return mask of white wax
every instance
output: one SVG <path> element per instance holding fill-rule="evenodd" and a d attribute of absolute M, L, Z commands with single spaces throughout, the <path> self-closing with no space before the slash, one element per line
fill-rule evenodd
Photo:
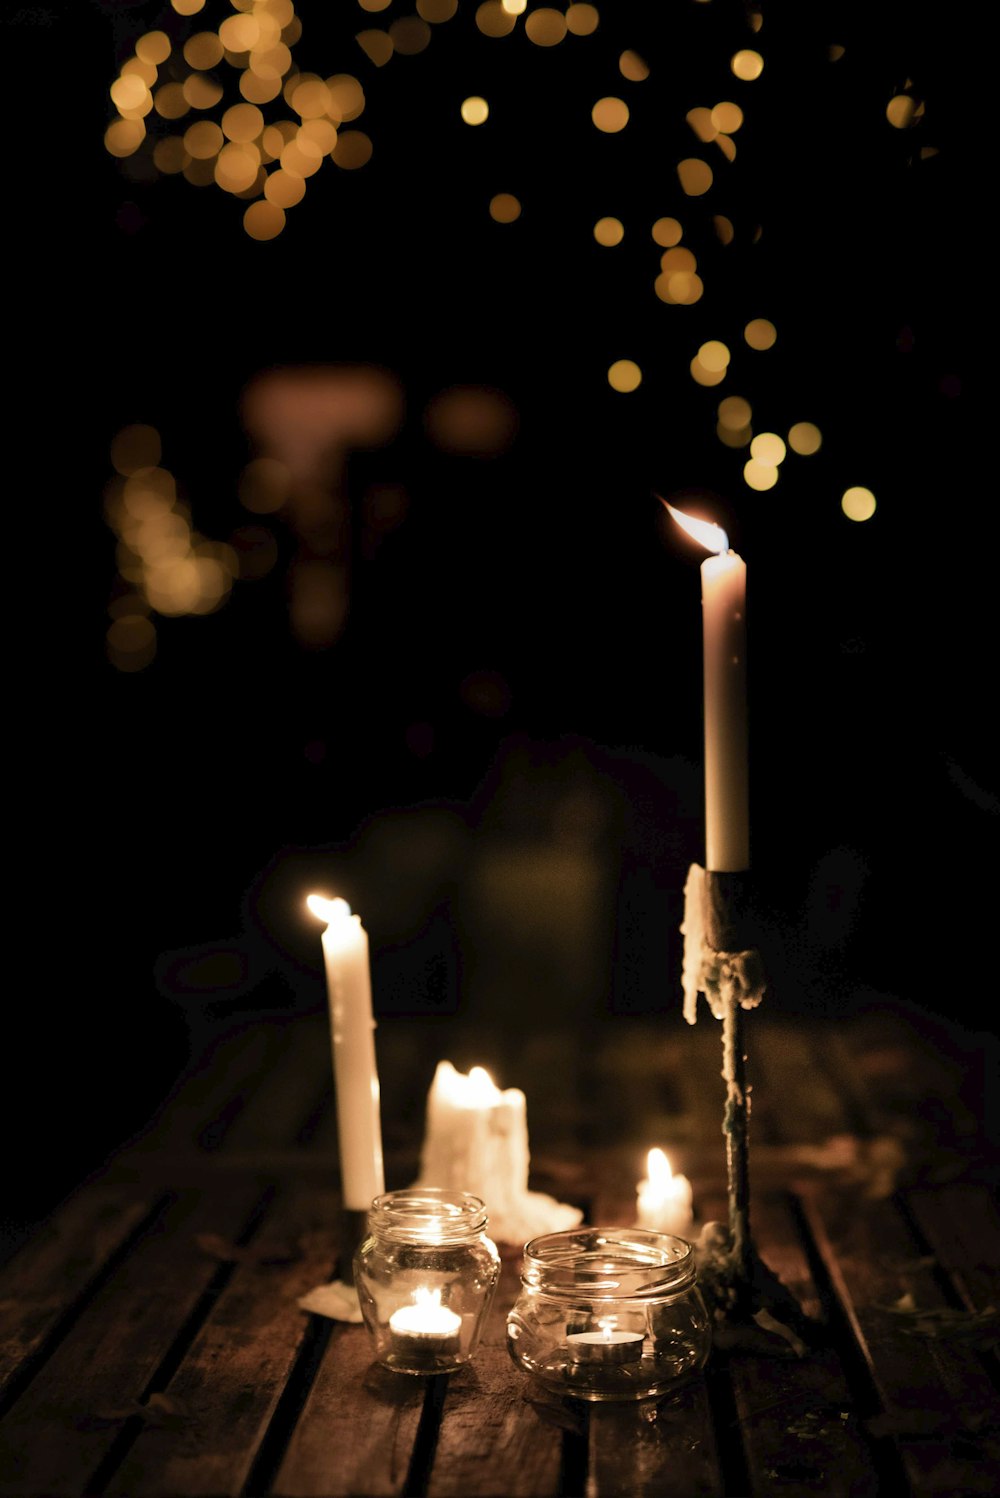
<path fill-rule="evenodd" d="M 431 1299 L 399 1308 L 390 1316 L 389 1325 L 393 1332 L 410 1336 L 451 1337 L 459 1334 L 462 1324 L 461 1317 L 449 1308 Z"/>
<path fill-rule="evenodd" d="M 737 872 L 749 869 L 748 749 L 746 683 L 746 563 L 731 550 L 707 558 L 700 564 L 703 613 L 706 869 L 716 872 Z"/>
<path fill-rule="evenodd" d="M 345 900 L 322 901 L 322 917 L 330 922 L 322 936 L 330 1012 L 343 1204 L 348 1210 L 368 1211 L 374 1198 L 385 1191 L 380 1119 L 380 1094 L 375 1055 L 368 940 L 358 915 L 352 915 Z"/>
<path fill-rule="evenodd" d="M 602 1329 L 596 1332 L 577 1333 L 568 1335 L 566 1341 L 575 1362 L 619 1364 L 640 1361 L 642 1354 L 643 1334 L 629 1331 L 611 1331 Z"/>
<path fill-rule="evenodd" d="M 684 1237 L 690 1230 L 693 1222 L 691 1184 L 685 1176 L 673 1174 L 666 1156 L 660 1149 L 649 1150 L 647 1158 L 647 1176 L 637 1184 L 637 1224 L 652 1231 L 674 1234 Z"/>
<path fill-rule="evenodd" d="M 439 1062 L 427 1099 L 426 1123 L 420 1170 L 420 1183 L 469 1192 L 484 1199 L 493 1226 L 517 1214 L 528 1189 L 529 1155 L 525 1094 L 519 1088 L 498 1089 L 484 1070 L 475 1066 L 468 1075 L 458 1072 L 449 1061 Z"/>

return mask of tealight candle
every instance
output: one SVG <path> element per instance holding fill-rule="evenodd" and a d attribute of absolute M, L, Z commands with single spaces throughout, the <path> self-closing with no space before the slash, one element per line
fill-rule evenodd
<path fill-rule="evenodd" d="M 426 1361 L 431 1363 L 440 1356 L 453 1356 L 459 1352 L 462 1321 L 460 1316 L 441 1303 L 441 1291 L 417 1288 L 413 1302 L 396 1310 L 388 1319 L 392 1352 L 412 1364 Z"/>
<path fill-rule="evenodd" d="M 567 1335 L 567 1343 L 572 1360 L 576 1363 L 618 1365 L 641 1361 L 644 1337 L 642 1333 L 629 1331 L 613 1330 L 602 1325 L 600 1330 Z"/>
<path fill-rule="evenodd" d="M 691 1184 L 684 1175 L 674 1175 L 666 1154 L 659 1148 L 649 1149 L 647 1157 L 647 1177 L 639 1182 L 637 1188 L 637 1224 L 654 1231 L 674 1234 L 683 1237 L 690 1231 L 693 1221 Z"/>

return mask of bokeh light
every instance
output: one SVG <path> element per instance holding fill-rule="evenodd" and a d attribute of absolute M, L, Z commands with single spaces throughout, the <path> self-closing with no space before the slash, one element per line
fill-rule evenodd
<path fill-rule="evenodd" d="M 749 347 L 759 351 L 770 349 L 776 341 L 777 333 L 773 324 L 766 319 L 759 318 L 749 321 L 746 325 L 744 331 L 744 338 Z"/>
<path fill-rule="evenodd" d="M 755 51 L 747 49 L 738 51 L 732 58 L 730 65 L 734 75 L 744 81 L 752 81 L 759 77 L 763 70 L 764 63 L 761 55 Z"/>
<path fill-rule="evenodd" d="M 597 7 L 589 3 L 571 3 L 567 8 L 565 17 L 567 30 L 575 36 L 585 36 L 593 34 L 598 27 L 600 18 Z"/>
<path fill-rule="evenodd" d="M 677 166 L 677 173 L 683 192 L 689 196 L 702 196 L 712 187 L 713 173 L 708 164 L 699 158 L 687 158 L 680 161 Z"/>
<path fill-rule="evenodd" d="M 603 217 L 595 223 L 593 231 L 595 240 L 602 246 L 615 246 L 621 243 L 624 237 L 624 227 L 621 221 L 614 217 Z"/>
<path fill-rule="evenodd" d="M 642 373 L 638 364 L 631 360 L 621 359 L 614 362 L 609 368 L 607 374 L 608 382 L 613 389 L 622 393 L 630 393 L 638 388 L 642 379 Z"/>
<path fill-rule="evenodd" d="M 678 245 L 683 235 L 682 224 L 675 218 L 667 216 L 657 219 L 654 223 L 651 231 L 653 240 L 659 245 L 668 248 Z"/>
<path fill-rule="evenodd" d="M 591 117 L 595 127 L 603 133 L 611 134 L 621 132 L 626 126 L 629 119 L 629 109 L 623 100 L 614 96 L 607 96 L 598 100 L 592 108 Z"/>
<path fill-rule="evenodd" d="M 470 96 L 463 100 L 460 109 L 461 117 L 466 124 L 474 126 L 485 122 L 489 114 L 489 106 L 486 100 L 480 96 Z"/>
<path fill-rule="evenodd" d="M 750 446 L 751 456 L 760 463 L 776 467 L 781 463 L 786 455 L 786 446 L 784 441 L 778 434 L 771 432 L 762 432 L 753 437 Z"/>
<path fill-rule="evenodd" d="M 525 34 L 535 45 L 543 47 L 555 46 L 563 40 L 567 33 L 567 22 L 564 13 L 551 7 L 541 7 L 530 11 L 524 23 Z"/>
<path fill-rule="evenodd" d="M 778 468 L 772 464 L 768 464 L 751 457 L 744 465 L 743 474 L 745 483 L 753 490 L 763 492 L 773 488 L 778 479 Z"/>
<path fill-rule="evenodd" d="M 634 82 L 644 81 L 649 75 L 649 68 L 645 61 L 636 51 L 626 50 L 619 56 L 619 70 L 623 77 L 629 81 Z"/>
<path fill-rule="evenodd" d="M 497 223 L 512 223 L 521 215 L 521 203 L 514 195 L 507 193 L 499 193 L 494 195 L 490 201 L 489 208 L 490 215 Z"/>
<path fill-rule="evenodd" d="M 876 508 L 876 500 L 872 491 L 862 486 L 854 486 L 847 489 L 843 494 L 841 500 L 841 507 L 844 514 L 853 521 L 864 521 L 870 519 Z"/>
<path fill-rule="evenodd" d="M 811 422 L 797 422 L 788 430 L 788 446 L 796 453 L 802 455 L 813 455 L 819 450 L 822 440 L 820 429 Z"/>

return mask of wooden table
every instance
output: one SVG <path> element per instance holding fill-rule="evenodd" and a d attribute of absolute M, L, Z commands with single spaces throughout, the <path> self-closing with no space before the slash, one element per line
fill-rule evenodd
<path fill-rule="evenodd" d="M 148 1129 L 79 1189 L 7 1265 L 0 1291 L 3 1318 L 0 1489 L 5 1495 L 557 1495 L 994 1495 L 1000 1488 L 1000 1403 L 996 1381 L 1000 1261 L 995 1136 L 986 1108 L 996 1044 L 925 1023 L 916 1009 L 882 1001 L 838 1022 L 799 1022 L 761 1010 L 748 1017 L 754 1236 L 761 1255 L 827 1329 L 827 1346 L 804 1357 L 714 1351 L 707 1373 L 659 1404 L 589 1407 L 540 1395 L 505 1352 L 504 1319 L 517 1287 L 519 1245 L 503 1245 L 503 1282 L 475 1363 L 450 1378 L 393 1375 L 373 1365 L 365 1328 L 304 1314 L 297 1297 L 334 1276 L 338 1219 L 336 1147 L 326 1014 L 247 1017 L 216 1036 Z M 725 1216 L 719 1028 L 707 1018 L 690 1030 L 674 1014 L 661 1020 L 616 1018 L 578 1034 L 533 1033 L 497 1080 L 527 1091 L 534 1186 L 583 1207 L 590 1222 L 629 1223 L 647 1147 L 662 1143 L 693 1182 L 699 1219 Z M 430 1071 L 442 1055 L 467 1065 L 477 1040 L 437 1021 L 386 1020 L 378 1030 L 390 1188 L 412 1180 Z"/>

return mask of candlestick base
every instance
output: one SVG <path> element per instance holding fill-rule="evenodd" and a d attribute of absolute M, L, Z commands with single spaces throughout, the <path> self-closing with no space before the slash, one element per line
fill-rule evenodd
<path fill-rule="evenodd" d="M 748 874 L 707 871 L 692 863 L 685 888 L 684 963 L 685 1019 L 695 1024 L 697 993 L 704 993 L 714 1016 L 722 1022 L 723 1076 L 726 1086 L 722 1131 L 725 1138 L 728 1191 L 728 1225 L 707 1223 L 695 1248 L 698 1277 L 713 1320 L 714 1346 L 719 1349 L 738 1348 L 788 1356 L 824 1342 L 823 1327 L 804 1313 L 795 1298 L 757 1254 L 750 1227 L 749 1130 L 750 1103 L 743 1024 L 746 1012 L 758 1006 L 768 988 L 764 966 L 756 945 Z"/>
<path fill-rule="evenodd" d="M 367 1212 L 343 1208 L 340 1213 L 337 1263 L 340 1279 L 348 1284 L 353 1284 L 353 1266 L 355 1253 L 367 1234 Z"/>
<path fill-rule="evenodd" d="M 721 1352 L 741 1350 L 783 1357 L 799 1356 L 826 1343 L 825 1327 L 802 1310 L 798 1300 L 759 1256 L 751 1240 L 736 1246 L 730 1229 L 721 1222 L 706 1222 L 694 1247 L 698 1278 L 713 1324 L 713 1348 Z"/>

